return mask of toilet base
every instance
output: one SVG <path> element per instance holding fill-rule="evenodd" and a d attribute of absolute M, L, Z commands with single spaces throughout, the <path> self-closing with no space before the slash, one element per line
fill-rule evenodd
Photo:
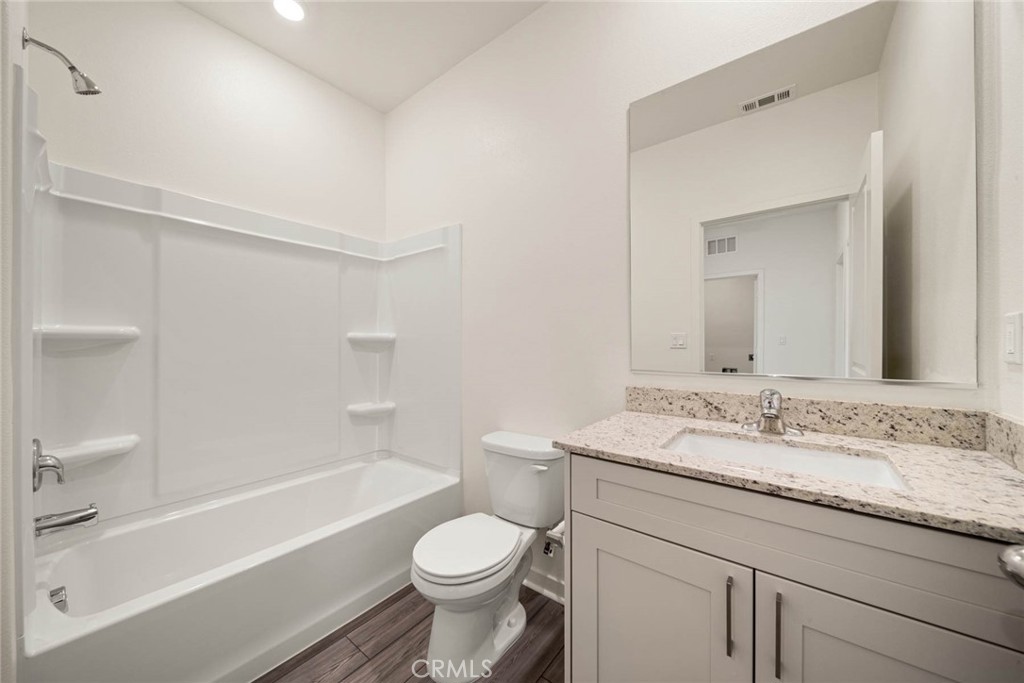
<path fill-rule="evenodd" d="M 522 603 L 517 602 L 512 614 L 499 626 L 494 638 L 496 653 L 495 662 L 493 662 L 491 668 L 496 664 L 498 659 L 520 638 L 525 630 L 526 622 L 526 614 L 525 609 Z"/>
<path fill-rule="evenodd" d="M 435 606 L 426 664 L 419 669 L 428 671 L 430 679 L 436 683 L 471 683 L 479 679 L 486 680 L 502 655 L 522 636 L 527 622 L 525 609 L 518 599 L 520 588 L 532 563 L 532 552 L 528 551 L 521 561 L 509 585 L 491 601 L 472 610 L 440 604 Z"/>
<path fill-rule="evenodd" d="M 452 643 L 446 639 L 435 640 L 432 635 L 428 652 L 426 665 L 421 668 L 434 683 L 470 683 L 480 680 L 486 680 L 503 654 L 521 637 L 525 630 L 526 620 L 525 608 L 518 601 L 512 611 L 493 632 L 493 636 L 480 643 L 473 655 L 465 657 L 453 656 Z M 452 627 L 453 620 L 439 610 L 435 610 L 435 614 L 432 629 L 436 627 Z M 465 626 L 468 620 L 459 620 L 461 626 Z M 468 616 L 468 612 L 461 615 Z"/>

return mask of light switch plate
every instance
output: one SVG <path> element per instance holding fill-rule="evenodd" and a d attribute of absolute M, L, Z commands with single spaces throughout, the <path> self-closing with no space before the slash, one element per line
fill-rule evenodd
<path fill-rule="evenodd" d="M 1004 361 L 1009 364 L 1024 364 L 1024 351 L 1022 337 L 1022 327 L 1024 327 L 1024 312 L 1005 314 L 1004 319 L 1002 344 Z"/>
<path fill-rule="evenodd" d="M 688 349 L 688 333 L 670 333 L 670 349 Z"/>

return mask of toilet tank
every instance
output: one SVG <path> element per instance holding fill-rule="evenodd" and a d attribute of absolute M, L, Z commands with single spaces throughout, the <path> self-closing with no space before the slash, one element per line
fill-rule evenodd
<path fill-rule="evenodd" d="M 553 526 L 563 519 L 564 479 L 564 452 L 553 447 L 550 439 L 509 432 L 494 432 L 483 437 L 482 442 L 486 465 L 486 471 L 494 514 L 501 518 L 526 527 L 544 528 Z"/>

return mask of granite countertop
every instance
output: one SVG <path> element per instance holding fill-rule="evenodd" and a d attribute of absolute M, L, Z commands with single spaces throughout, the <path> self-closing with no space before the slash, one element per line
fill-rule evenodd
<path fill-rule="evenodd" d="M 1001 541 L 1024 542 L 1024 474 L 984 451 L 808 432 L 802 437 L 767 436 L 742 431 L 739 424 L 635 412 L 623 412 L 555 440 L 556 447 L 573 453 L 808 502 Z M 907 488 L 902 490 L 849 482 L 744 463 L 738 465 L 663 448 L 683 432 L 778 444 L 886 459 L 898 472 Z"/>

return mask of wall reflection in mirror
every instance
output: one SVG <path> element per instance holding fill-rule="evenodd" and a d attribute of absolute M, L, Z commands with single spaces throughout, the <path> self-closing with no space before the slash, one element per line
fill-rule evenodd
<path fill-rule="evenodd" d="M 878 2 L 635 102 L 630 108 L 632 366 L 637 371 L 698 372 L 931 381 L 971 384 L 976 383 L 976 194 L 973 7 L 970 3 Z"/>

